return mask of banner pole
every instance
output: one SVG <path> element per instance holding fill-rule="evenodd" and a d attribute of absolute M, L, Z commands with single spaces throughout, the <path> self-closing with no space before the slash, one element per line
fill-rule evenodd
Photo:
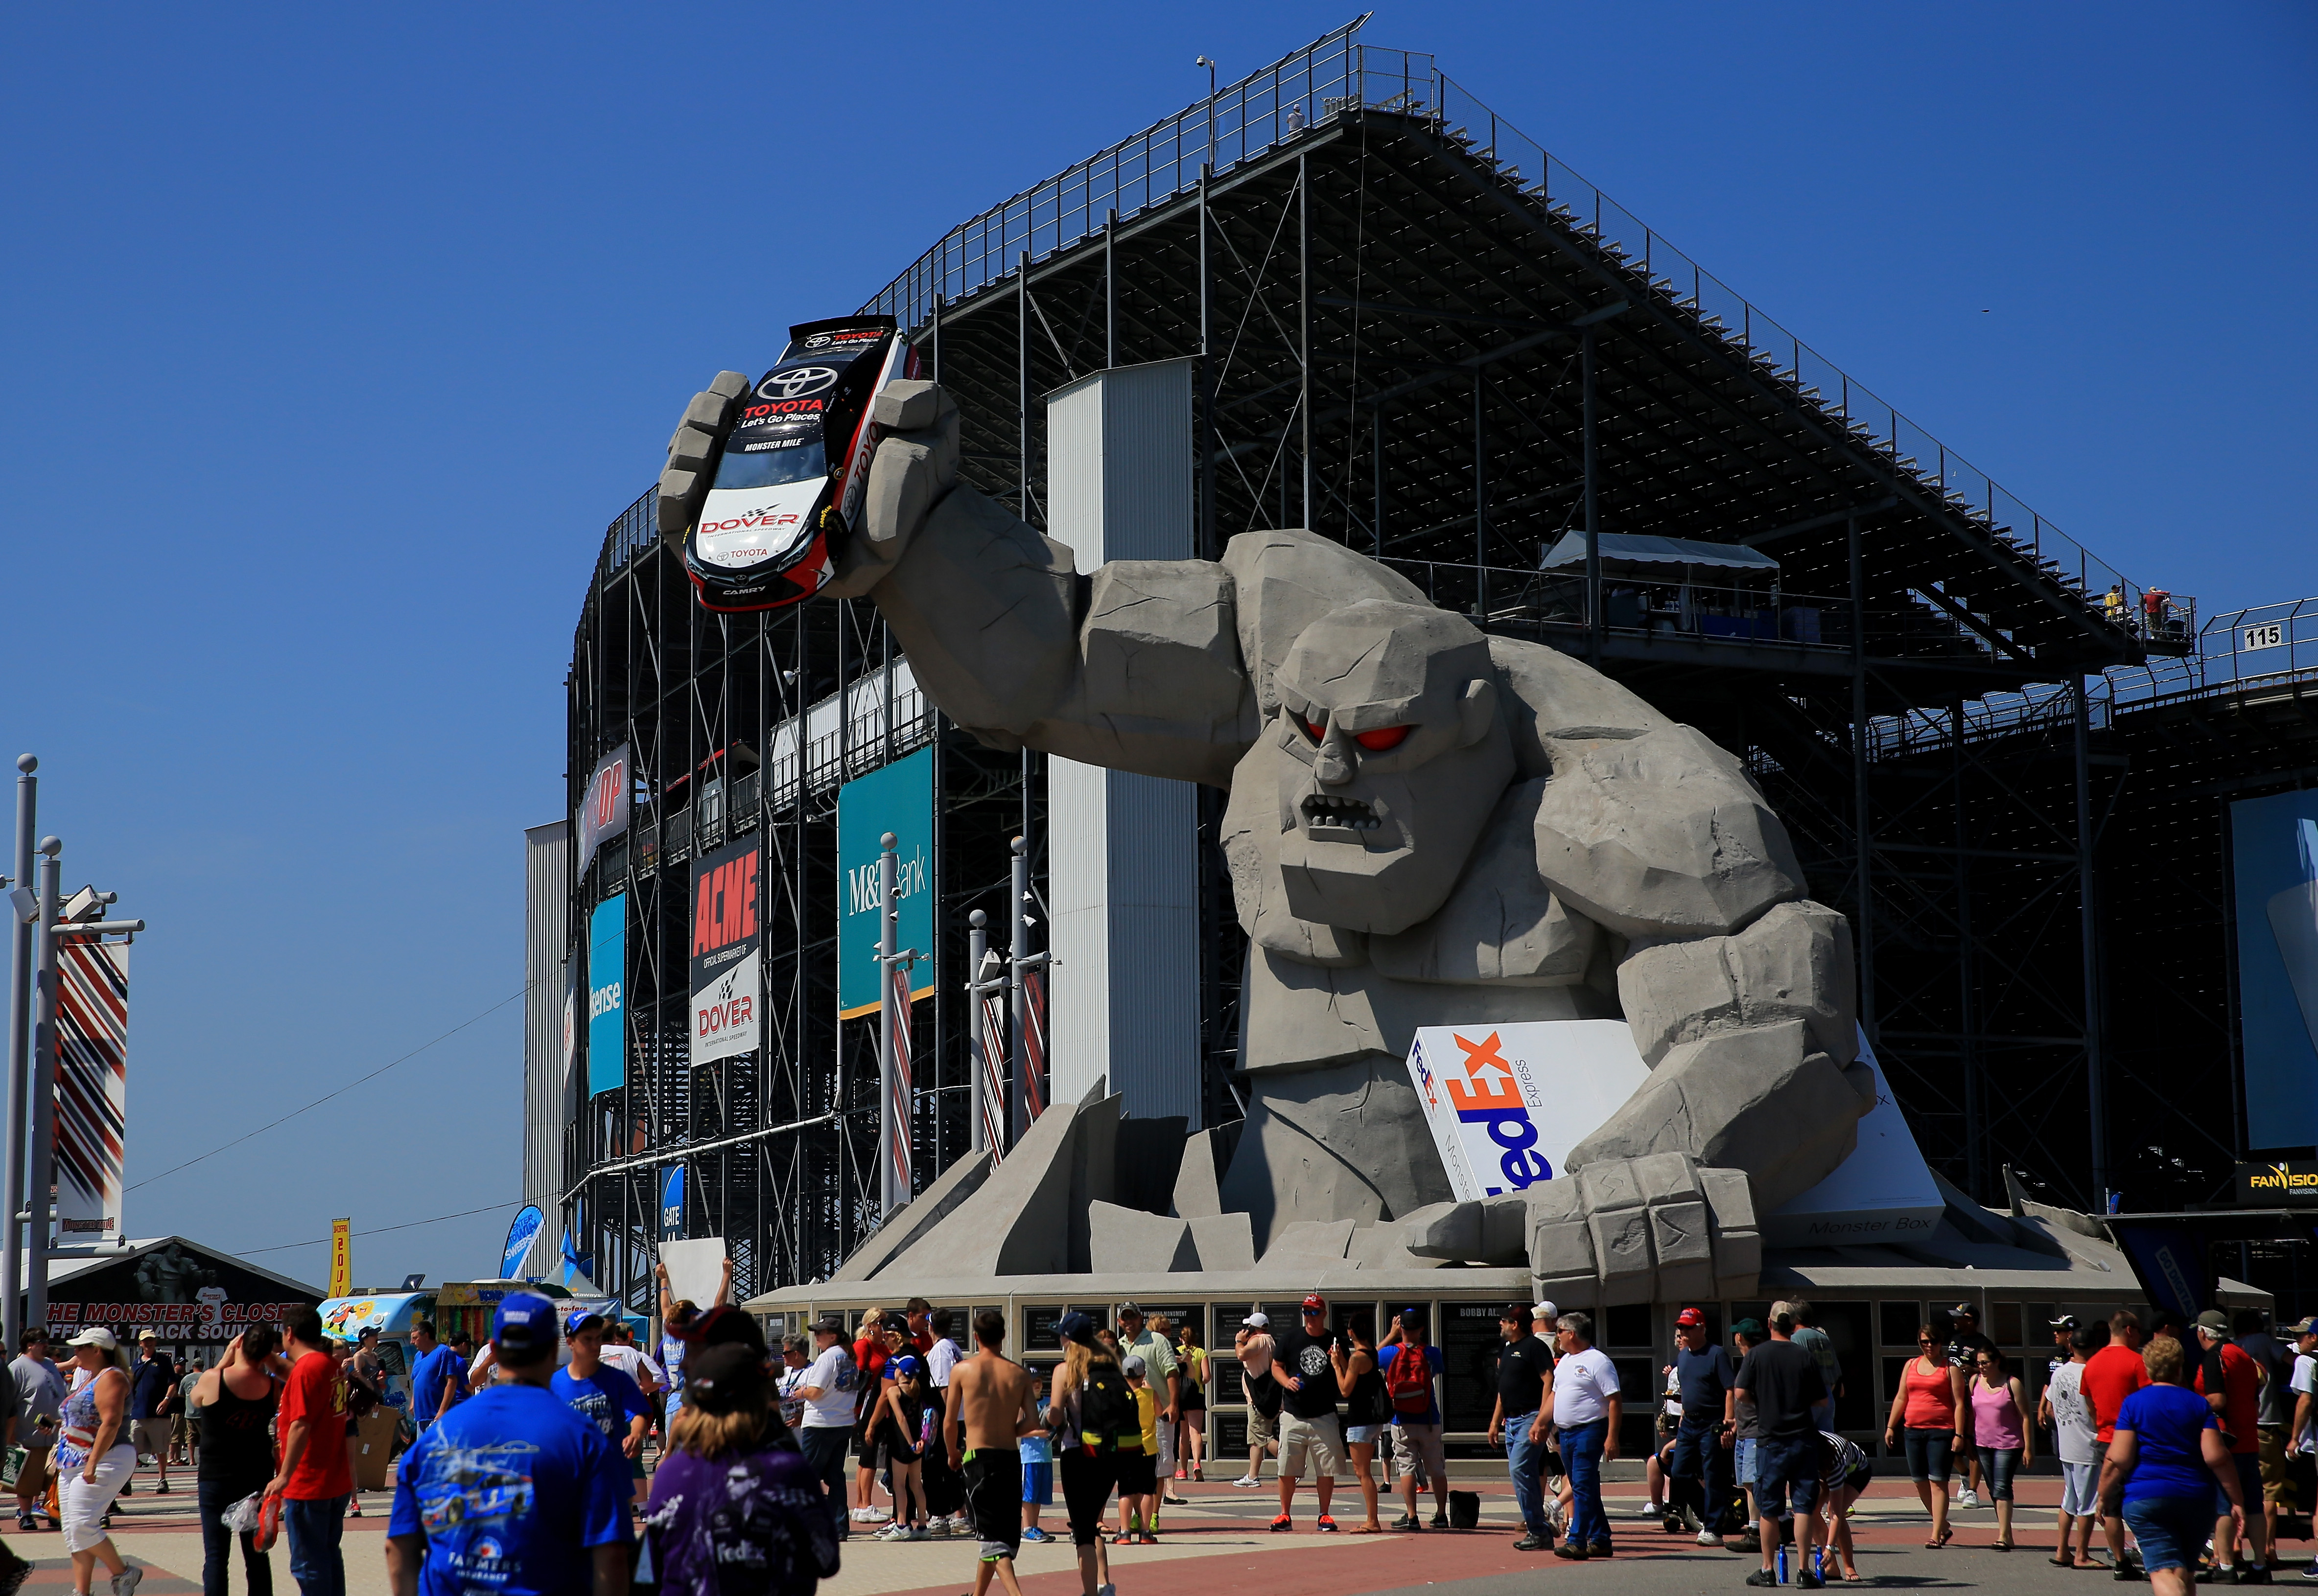
<path fill-rule="evenodd" d="M 972 1152 L 993 1152 L 989 1116 L 990 1105 L 986 1080 L 989 1038 L 984 1022 L 980 985 L 988 948 L 987 916 L 979 908 L 969 914 L 967 998 L 971 1063 L 970 1120 Z"/>
<path fill-rule="evenodd" d="M 56 1066 L 57 939 L 52 928 L 62 910 L 60 840 L 51 835 L 40 842 L 39 889 L 32 1071 L 28 1079 L 31 1103 L 31 1136 L 28 1205 L 31 1222 L 27 1240 L 26 1326 L 44 1327 L 48 1310 L 48 1260 L 52 1202 Z"/>
<path fill-rule="evenodd" d="M 35 922 L 12 909 L 12 961 L 5 1120 L 7 1139 L 4 1159 L 5 1242 L 0 1245 L 0 1323 L 4 1323 L 4 1345 L 11 1354 L 19 1345 L 23 1325 L 23 1224 L 17 1216 L 22 1212 L 25 1186 L 26 1119 Z M 11 886 L 30 892 L 36 865 L 37 758 L 30 753 L 19 757 L 15 841 Z"/>
<path fill-rule="evenodd" d="M 894 982 L 898 926 L 896 835 L 889 831 L 880 838 L 879 875 L 880 1075 L 881 1213 L 889 1213 L 910 1197 L 904 1149 L 910 1127 L 906 1115 L 897 1114 L 894 1098 L 896 1016 Z"/>
<path fill-rule="evenodd" d="M 1029 1128 L 1028 1098 L 1025 1089 L 1027 1009 L 1024 979 L 1029 954 L 1027 903 L 1029 900 L 1030 876 L 1026 838 L 1019 836 L 1011 840 L 1011 926 L 1009 970 L 1010 1021 L 1007 1117 L 1011 1125 L 1010 1144 L 1019 1143 Z"/>

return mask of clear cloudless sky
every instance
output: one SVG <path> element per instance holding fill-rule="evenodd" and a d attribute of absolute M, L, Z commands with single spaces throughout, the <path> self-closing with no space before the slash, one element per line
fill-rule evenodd
<path fill-rule="evenodd" d="M 490 1009 L 521 986 L 521 828 L 559 816 L 571 628 L 606 522 L 651 481 L 676 413 L 710 372 L 768 364 L 787 323 L 854 309 L 952 224 L 1202 94 L 1204 50 L 1231 80 L 1349 18 L 1340 6 L 1192 4 L 1124 12 L 1080 5 L 16 6 L 0 17 L 0 754 L 42 757 L 42 829 L 65 837 L 67 885 L 94 880 L 154 924 L 134 950 L 128 1158 L 131 1234 L 183 1233 L 321 1283 L 331 1218 L 352 1216 L 358 1281 L 487 1275 L 520 1193 L 520 1009 L 513 1003 L 320 1109 L 177 1174 L 163 1172 Z M 2134 579 L 2198 596 L 2209 611 L 2318 591 L 2310 499 L 2318 261 L 2318 9 L 2305 4 L 1580 6 L 1493 3 L 1384 7 L 1368 40 L 1432 51 L 1464 87 Z M 489 1213 L 412 1229 L 383 1228 L 490 1204 Z"/>

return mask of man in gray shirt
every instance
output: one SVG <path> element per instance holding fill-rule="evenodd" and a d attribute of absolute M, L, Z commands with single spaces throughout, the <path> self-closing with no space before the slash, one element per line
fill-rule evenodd
<path fill-rule="evenodd" d="M 62 1403 L 67 1394 L 64 1376 L 49 1359 L 46 1332 L 35 1328 L 21 1337 L 22 1353 L 9 1365 L 9 1379 L 0 1384 L 0 1404 L 5 1404 L 13 1444 L 23 1446 L 28 1453 L 15 1484 L 18 1530 L 28 1533 L 35 1529 L 34 1509 L 43 1506 L 47 1449 L 53 1442 Z M 45 1417 L 50 1425 L 43 1429 L 38 1421 Z"/>

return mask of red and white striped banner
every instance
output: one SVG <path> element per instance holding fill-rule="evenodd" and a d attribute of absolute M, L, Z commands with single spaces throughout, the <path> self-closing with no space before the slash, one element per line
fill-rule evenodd
<path fill-rule="evenodd" d="M 1024 971 L 1023 984 L 1025 1002 L 1022 1044 L 1024 1057 L 1018 1062 L 1028 1122 L 1035 1123 L 1046 1107 L 1046 1077 L 1047 1043 L 1045 1006 L 1041 972 L 1035 968 Z"/>
<path fill-rule="evenodd" d="M 125 1135 L 127 946 L 66 938 L 58 947 L 54 1153 L 58 1230 L 64 1237 L 116 1237 L 122 1234 L 122 1177 Z"/>
<path fill-rule="evenodd" d="M 983 1141 L 991 1152 L 993 1168 L 1003 1161 L 1008 1134 L 1009 1100 L 1005 1077 L 1005 1039 L 1008 1033 L 1002 986 L 994 991 L 983 992 L 976 998 L 980 1024 L 977 1039 L 980 1117 Z"/>
<path fill-rule="evenodd" d="M 885 1152 L 903 1201 L 912 1194 L 912 1159 L 913 1093 L 912 1075 L 911 1036 L 912 995 L 908 966 L 898 961 L 886 966 L 893 1008 L 893 1045 L 894 1064 L 891 1080 L 891 1142 Z"/>

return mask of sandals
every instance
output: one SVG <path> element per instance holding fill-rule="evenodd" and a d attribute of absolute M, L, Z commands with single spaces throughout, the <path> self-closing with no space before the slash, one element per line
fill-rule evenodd
<path fill-rule="evenodd" d="M 1934 1538 L 1925 1542 L 1926 1549 L 1940 1549 L 1952 1538 L 1954 1532 L 1952 1525 L 1944 1529 Z"/>
<path fill-rule="evenodd" d="M 2072 1568 L 2078 1566 L 2073 1556 L 2063 1555 L 2056 1555 L 2047 1558 L 2048 1563 L 2057 1567 Z"/>
<path fill-rule="evenodd" d="M 2015 1543 L 2008 1538 L 1990 1543 L 1990 1549 L 1999 1552 L 2008 1553 L 2014 1549 Z"/>

